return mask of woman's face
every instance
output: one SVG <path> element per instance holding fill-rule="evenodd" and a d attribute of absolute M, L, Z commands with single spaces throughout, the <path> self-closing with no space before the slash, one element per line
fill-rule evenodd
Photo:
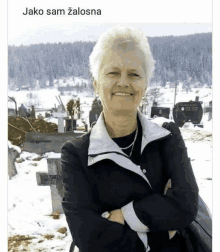
<path fill-rule="evenodd" d="M 145 92 L 146 80 L 145 72 L 144 71 L 143 54 L 139 48 L 133 48 L 133 50 L 116 50 L 110 49 L 106 51 L 100 70 L 99 74 L 98 81 L 94 83 L 97 92 L 100 97 L 103 107 L 104 112 L 110 112 L 124 115 L 126 112 L 137 111 L 137 109 Z"/>

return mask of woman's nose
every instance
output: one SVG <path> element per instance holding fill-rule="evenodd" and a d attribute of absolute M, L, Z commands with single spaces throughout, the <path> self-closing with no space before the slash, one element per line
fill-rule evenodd
<path fill-rule="evenodd" d="M 129 86 L 129 85 L 126 73 L 121 73 L 120 80 L 119 78 L 118 85 L 122 86 L 126 87 L 124 86 Z"/>

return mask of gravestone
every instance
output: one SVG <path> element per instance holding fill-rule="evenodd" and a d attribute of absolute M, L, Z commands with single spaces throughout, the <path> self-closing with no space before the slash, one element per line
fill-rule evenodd
<path fill-rule="evenodd" d="M 58 117 L 58 132 L 60 133 L 64 133 L 64 121 L 63 116 L 59 116 L 61 117 Z"/>
<path fill-rule="evenodd" d="M 197 101 L 191 101 L 189 102 L 180 102 L 176 104 L 175 105 L 173 111 L 173 117 L 176 124 L 180 127 L 182 127 L 183 126 L 185 122 L 191 122 L 194 124 L 200 124 L 203 114 L 203 110 L 201 104 L 201 102 Z"/>
<path fill-rule="evenodd" d="M 15 165 L 15 161 L 17 157 L 19 157 L 20 154 L 19 153 L 16 149 L 12 148 L 11 149 L 8 145 L 8 173 L 9 179 L 10 179 L 17 174 L 17 171 Z"/>
<path fill-rule="evenodd" d="M 101 111 L 90 111 L 89 116 L 90 126 L 90 128 L 92 124 L 97 121 L 98 118 L 101 113 Z"/>
<path fill-rule="evenodd" d="M 151 116 L 149 117 L 153 118 L 158 117 L 163 117 L 169 119 L 170 109 L 171 108 L 165 107 L 152 107 L 151 110 Z"/>
<path fill-rule="evenodd" d="M 64 119 L 68 119 L 68 113 L 64 111 L 60 111 L 53 113 L 53 117 L 56 118 L 58 118 L 58 132 L 60 133 L 64 133 Z"/>
<path fill-rule="evenodd" d="M 60 133 L 56 132 L 52 133 L 41 132 L 43 133 L 36 132 L 38 133 L 32 132 L 27 132 L 25 135 L 25 140 L 23 148 L 23 151 L 33 152 L 38 154 L 42 154 L 47 152 L 51 152 L 60 153 L 62 145 L 67 141 L 73 139 L 74 139 L 82 135 L 83 133 L 69 131 L 69 132 Z"/>
<path fill-rule="evenodd" d="M 60 158 L 49 158 L 47 159 L 48 169 L 48 173 L 42 172 L 36 172 L 37 185 L 40 186 L 50 186 L 51 191 L 52 207 L 53 212 L 58 212 L 62 214 L 63 213 L 62 204 L 62 199 L 64 195 L 64 191 L 63 187 L 62 178 L 61 161 Z"/>
<path fill-rule="evenodd" d="M 103 109 L 102 105 L 100 101 L 100 99 L 99 101 L 97 97 L 96 97 L 93 102 L 91 110 L 89 113 L 89 118 L 90 128 L 92 124 L 97 121 L 97 120 Z"/>
<path fill-rule="evenodd" d="M 147 114 L 148 118 L 151 118 L 151 109 L 152 107 L 151 106 L 147 106 Z"/>
<path fill-rule="evenodd" d="M 62 180 L 61 159 L 59 158 L 49 158 L 47 159 L 48 169 L 48 173 L 42 172 L 36 172 L 37 185 L 42 186 L 50 186 L 51 190 L 52 208 L 53 213 L 56 212 L 60 212 L 58 213 L 63 214 L 62 201 L 63 196 L 64 198 L 64 192 Z M 74 238 L 71 244 L 71 245 L 69 252 L 74 252 L 75 246 L 75 240 Z"/>
<path fill-rule="evenodd" d="M 209 122 L 212 118 L 212 101 L 209 102 L 209 107 L 205 107 L 204 112 L 205 113 L 209 113 L 208 116 L 208 120 Z"/>
<path fill-rule="evenodd" d="M 66 120 L 66 124 L 65 131 L 68 132 L 66 131 L 71 131 L 76 130 L 76 120 L 72 119 L 66 119 L 65 122 Z"/>

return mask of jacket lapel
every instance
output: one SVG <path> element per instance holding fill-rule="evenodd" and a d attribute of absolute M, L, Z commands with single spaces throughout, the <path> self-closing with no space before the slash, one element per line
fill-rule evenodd
<path fill-rule="evenodd" d="M 152 188 L 150 183 L 148 179 L 142 172 L 139 166 L 135 164 L 128 158 L 121 155 L 117 153 L 104 153 L 106 154 L 101 154 L 94 157 L 88 157 L 88 166 L 90 166 L 99 161 L 107 159 L 111 160 L 115 163 L 121 167 L 131 171 L 134 172 L 142 177 L 148 184 L 151 188 Z"/>
<path fill-rule="evenodd" d="M 151 186 L 148 179 L 142 172 L 139 166 L 133 163 L 129 158 L 110 137 L 107 131 L 104 123 L 103 112 L 102 112 L 99 117 L 95 125 L 91 131 L 89 144 L 88 151 L 88 164 L 87 162 L 88 167 L 101 160 L 106 159 L 110 159 L 121 167 L 129 170 L 141 176 L 148 184 L 151 188 Z M 138 110 L 138 116 L 140 120 L 142 127 L 142 134 L 141 153 L 142 153 L 147 144 L 153 141 L 164 137 L 170 134 L 169 131 L 154 123 L 150 121 L 142 114 Z"/>
<path fill-rule="evenodd" d="M 107 131 L 104 123 L 103 112 L 102 112 L 99 117 L 97 122 L 91 131 L 89 148 L 88 153 L 90 155 L 98 155 L 102 153 L 111 152 L 116 152 L 121 154 L 125 156 L 127 156 L 111 138 L 108 133 Z M 150 121 L 142 114 L 138 111 L 138 116 L 140 120 L 142 127 L 142 133 L 141 154 L 148 143 L 153 141 L 164 137 L 170 134 L 170 132 L 157 124 Z"/>

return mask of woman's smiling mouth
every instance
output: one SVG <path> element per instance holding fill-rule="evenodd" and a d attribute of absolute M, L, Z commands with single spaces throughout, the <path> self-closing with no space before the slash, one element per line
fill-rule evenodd
<path fill-rule="evenodd" d="M 113 95 L 120 96 L 132 96 L 134 94 L 128 93 L 124 93 L 116 92 L 118 93 L 113 93 Z"/>

